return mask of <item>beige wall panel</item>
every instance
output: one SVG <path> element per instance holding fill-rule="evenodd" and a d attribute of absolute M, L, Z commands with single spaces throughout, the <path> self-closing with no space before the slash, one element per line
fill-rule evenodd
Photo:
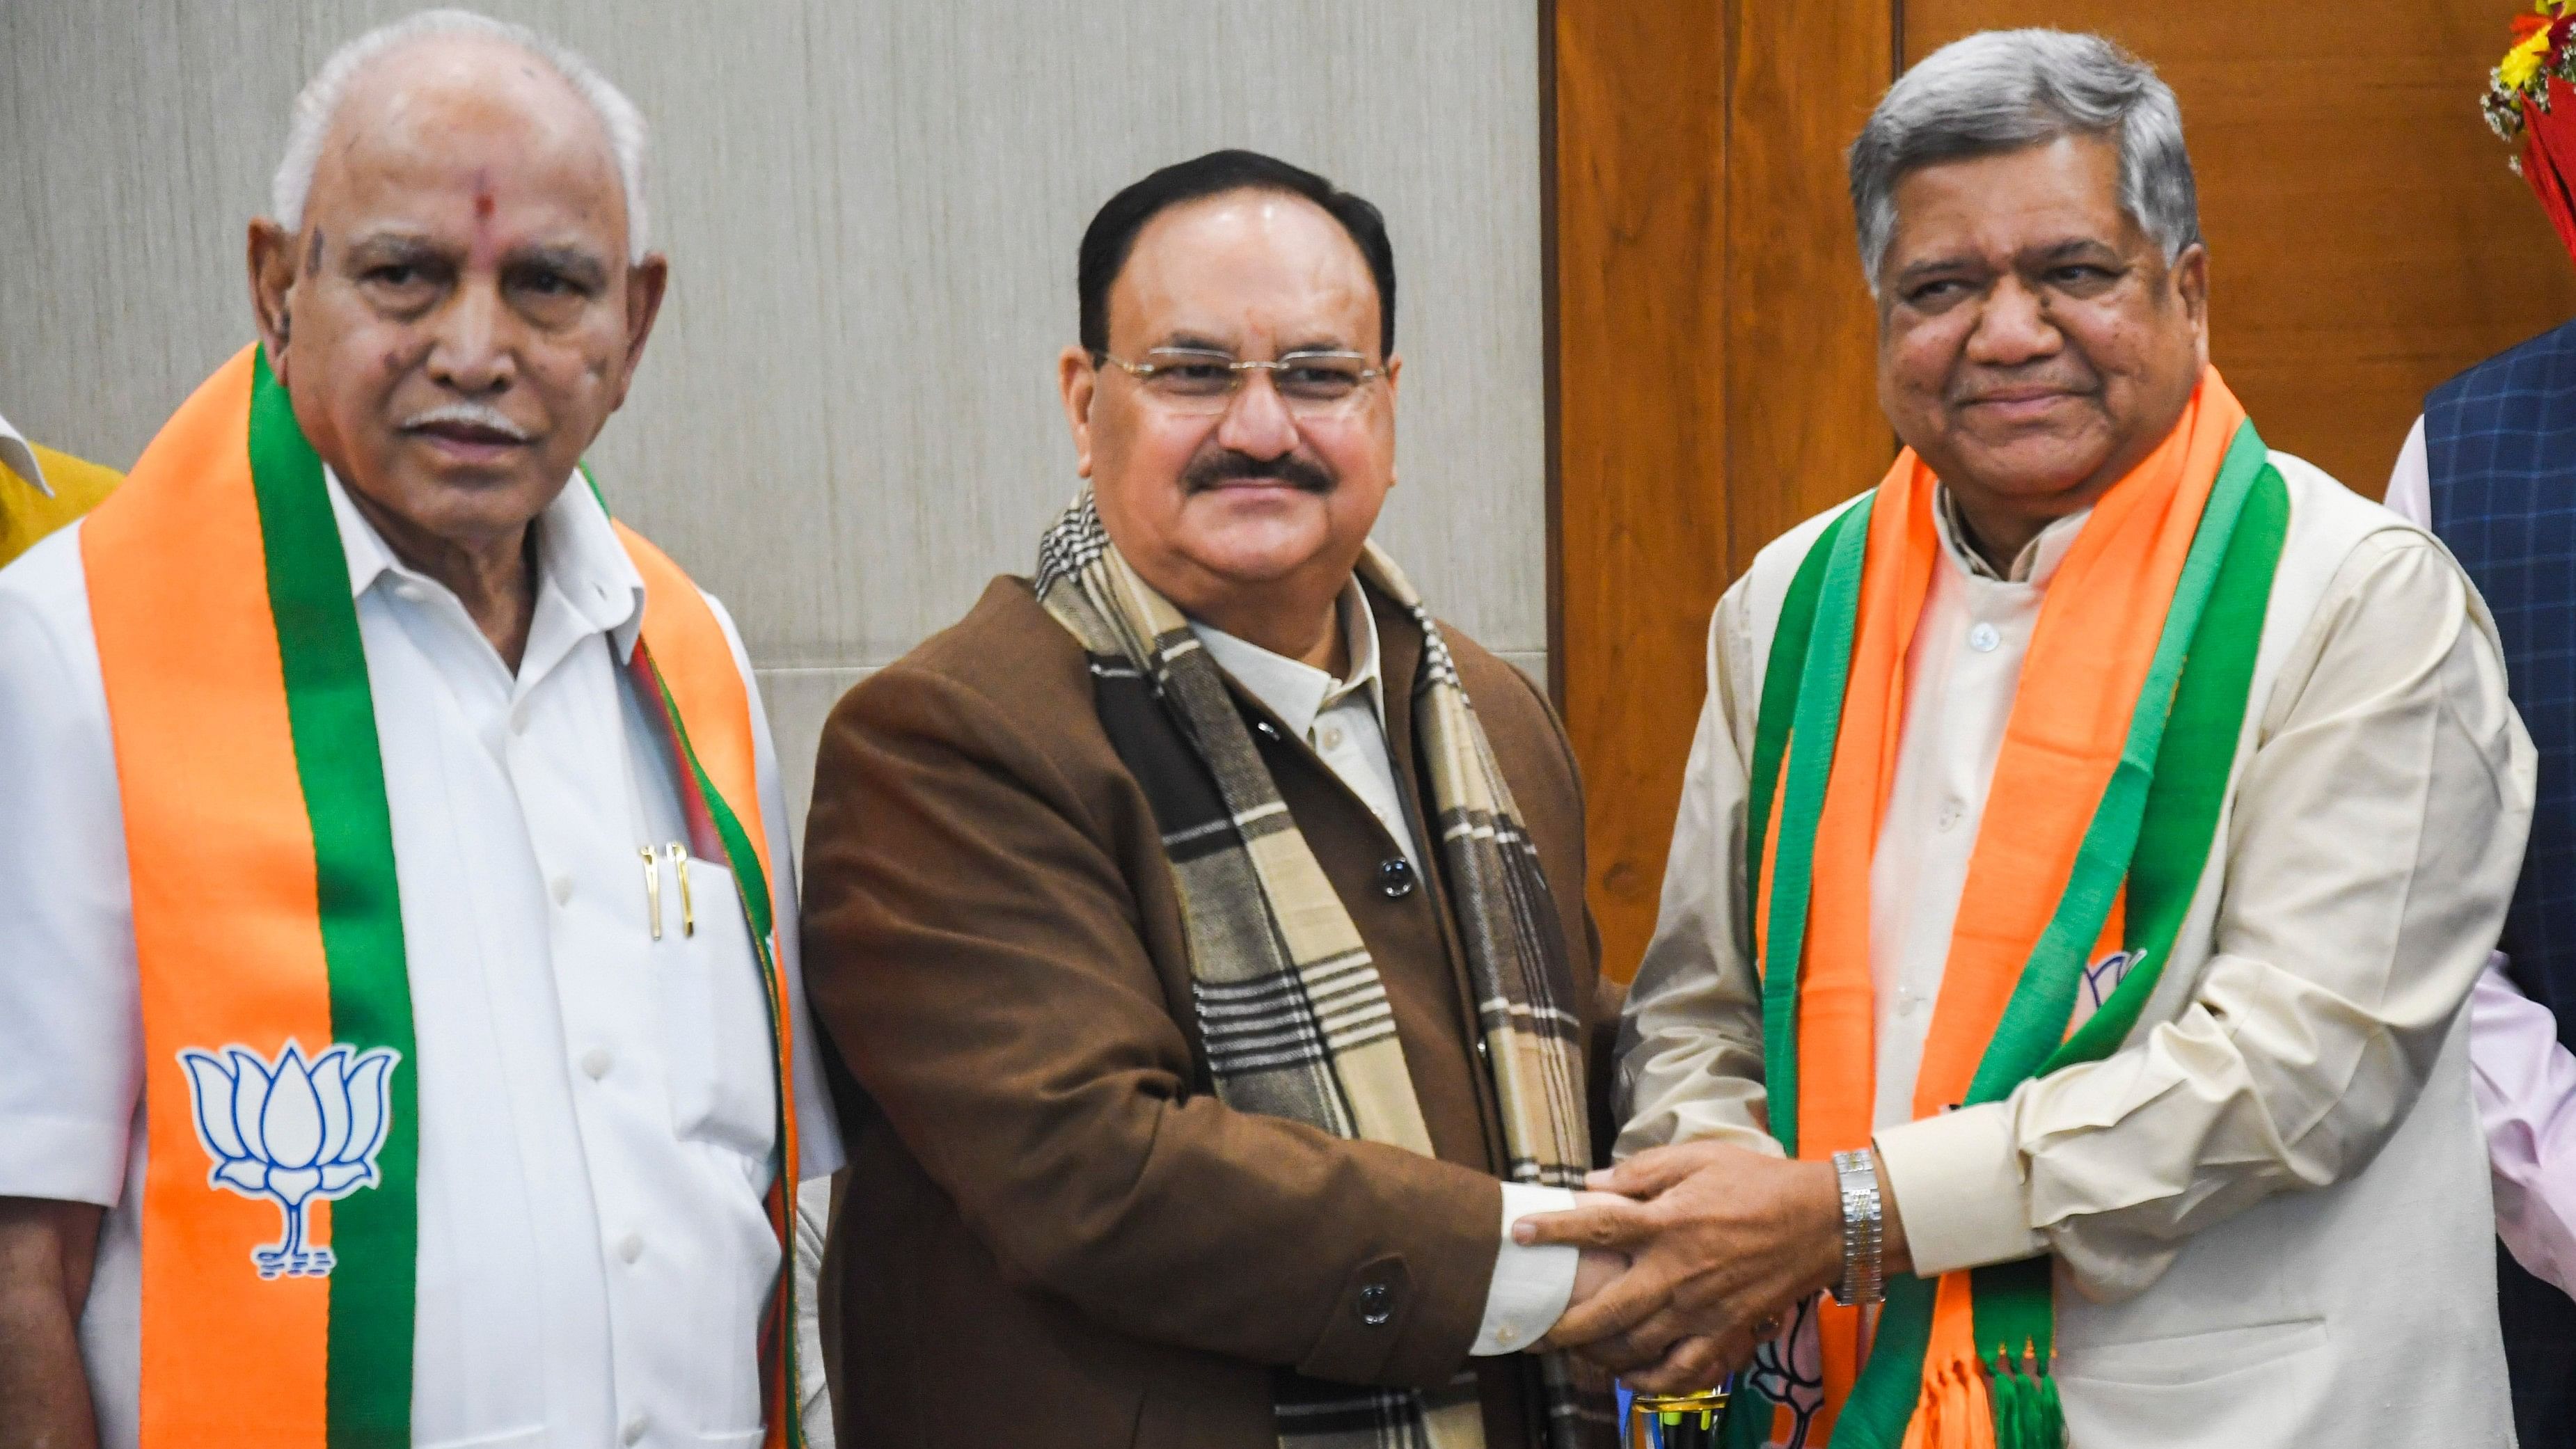
<path fill-rule="evenodd" d="M 635 97 L 657 130 L 652 228 L 674 264 L 673 292 L 632 400 L 594 451 L 612 501 L 728 601 L 765 676 L 790 773 L 804 776 L 816 727 L 839 687 L 963 612 L 993 573 L 1027 569 L 1036 535 L 1076 485 L 1052 383 L 1055 352 L 1074 337 L 1073 253 L 1084 222 L 1109 192 L 1154 166 L 1224 144 L 1251 145 L 1319 169 L 1384 206 L 1398 250 L 1403 377 L 1398 488 L 1379 533 L 1446 617 L 1545 676 L 1543 385 L 1537 36 L 1535 0 L 1120 0 L 817 0 L 777 4 L 495 0 L 492 11 L 543 26 L 586 52 Z M 292 91 L 338 42 L 411 7 L 358 0 L 217 4 L 186 0 L 0 0 L 0 410 L 37 437 L 124 466 L 190 386 L 250 335 L 241 266 L 243 222 L 263 204 Z"/>

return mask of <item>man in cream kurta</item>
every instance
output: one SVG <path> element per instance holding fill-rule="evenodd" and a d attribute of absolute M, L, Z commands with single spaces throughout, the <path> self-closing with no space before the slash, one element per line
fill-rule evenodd
<path fill-rule="evenodd" d="M 2295 457 L 2272 451 L 2287 517 L 2207 862 L 2137 1022 L 2108 1054 L 2028 1077 L 1996 1099 L 1940 1108 L 1916 1098 L 1977 843 L 2016 829 L 1986 809 L 2051 588 L 2105 495 L 2135 479 L 2221 385 L 2207 367 L 2206 270 L 2175 102 L 2148 68 L 2094 37 L 2025 30 L 1972 37 L 1932 56 L 1890 90 L 1851 154 L 1864 264 L 1881 304 L 1881 398 L 1911 454 L 1890 477 L 1931 475 L 1929 581 L 1901 656 L 1902 693 L 1865 881 L 1870 1061 L 1797 1056 L 1800 1088 L 1875 1071 L 1868 1150 L 1847 1154 L 1878 1200 L 1858 1208 L 1843 1169 L 1815 1160 L 1782 1165 L 1766 1082 L 1763 986 L 1747 884 L 1748 780 L 1770 653 L 1794 575 L 1839 508 L 1771 543 L 1717 606 L 1708 643 L 1708 692 L 1684 787 L 1659 924 L 1622 1025 L 1623 1168 L 1596 1182 L 1642 1201 L 1541 1224 L 1547 1238 L 1629 1248 L 1664 1309 L 1572 1313 L 1557 1335 L 1651 1386 L 1741 1365 L 1765 1322 L 1823 1286 L 1868 1301 L 1867 1242 L 1839 1230 L 1883 1205 L 1887 1274 L 1924 1278 L 2049 1256 L 2056 1379 L 2070 1441 L 2083 1447 L 2511 1443 L 2495 1304 L 2484 1152 L 2470 1098 L 2465 1001 L 2503 919 L 2531 813 L 2533 753 L 2508 700 L 2493 622 L 2467 580 L 2433 540 Z M 1818 914 L 1865 908 L 1852 879 L 1814 898 Z M 1877 1445 L 1875 1411 L 1835 1445 Z"/>
<path fill-rule="evenodd" d="M 1871 950 L 1879 1046 L 1877 1145 L 1921 1274 L 2053 1253 L 2059 1258 L 2059 1379 L 2078 1444 L 2501 1443 L 2507 1440 L 2483 1152 L 2469 1095 L 2463 1000 L 2482 967 L 2516 865 L 2533 770 L 2485 611 L 2435 543 L 2302 461 L 2275 452 L 2293 507 L 2220 852 L 2157 995 L 2122 1053 L 2034 1081 L 2007 1101 L 1911 1122 L 1911 1095 L 1983 799 L 2038 608 L 2082 514 L 2049 526 L 1999 579 L 1944 526 L 1944 552 L 1908 662 L 1908 714 L 1873 871 Z M 1618 1153 L 1708 1136 L 1775 1153 L 1764 1110 L 1760 986 L 1750 961 L 1741 857 L 1747 766 L 1773 623 L 1819 518 L 1768 547 L 1715 611 L 1709 643 L 1709 692 L 1688 768 L 1657 933 L 1633 985 L 1621 1063 L 1629 1116 Z M 2198 1406 L 2216 1417 L 2184 1424 L 2158 1415 L 2162 1404 Z M 2388 1432 L 2421 1421 L 2438 1441 Z"/>

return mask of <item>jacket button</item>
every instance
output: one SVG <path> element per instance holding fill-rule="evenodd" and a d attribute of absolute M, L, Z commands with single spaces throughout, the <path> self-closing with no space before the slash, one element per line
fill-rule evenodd
<path fill-rule="evenodd" d="M 1379 883 L 1382 894 L 1390 900 L 1401 899 L 1409 895 L 1415 887 L 1414 872 L 1409 862 L 1400 856 L 1383 861 L 1378 870 Z"/>
<path fill-rule="evenodd" d="M 1392 1292 L 1386 1284 L 1372 1283 L 1363 1287 L 1358 1296 L 1358 1315 L 1364 1326 L 1373 1328 L 1385 1326 L 1393 1317 Z"/>

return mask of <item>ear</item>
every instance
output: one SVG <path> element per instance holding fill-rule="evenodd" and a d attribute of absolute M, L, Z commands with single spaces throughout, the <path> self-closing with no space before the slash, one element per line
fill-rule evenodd
<path fill-rule="evenodd" d="M 297 275 L 296 239 L 276 222 L 262 218 L 250 222 L 246 243 L 246 262 L 256 328 L 273 373 L 281 385 L 287 384 L 290 364 L 291 313 Z"/>
<path fill-rule="evenodd" d="M 2177 258 L 2173 266 L 2173 282 L 2195 337 L 2200 361 L 2205 367 L 2208 359 L 2208 260 L 2205 246 L 2194 242 Z"/>
<path fill-rule="evenodd" d="M 611 408 L 622 406 L 655 324 L 667 289 L 668 275 L 667 257 L 653 251 L 627 269 L 625 280 L 625 355 L 617 380 L 615 401 Z"/>
<path fill-rule="evenodd" d="M 1098 375 L 1090 354 L 1078 344 L 1064 349 L 1059 358 L 1059 383 L 1061 400 L 1076 451 L 1076 470 L 1079 477 L 1090 478 L 1093 464 L 1091 409 L 1097 393 Z"/>
<path fill-rule="evenodd" d="M 1403 359 L 1401 355 L 1390 354 L 1384 364 L 1388 425 L 1392 429 L 1399 388 L 1400 375 L 1403 367 Z M 1388 486 L 1391 491 L 1398 481 L 1396 470 L 1391 461 L 1388 472 Z"/>

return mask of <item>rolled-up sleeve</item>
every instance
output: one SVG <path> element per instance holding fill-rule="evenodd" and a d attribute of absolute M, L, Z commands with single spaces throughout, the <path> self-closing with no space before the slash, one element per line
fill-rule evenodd
<path fill-rule="evenodd" d="M 116 1205 L 126 1182 L 130 1133 L 141 1088 L 140 1019 L 121 811 L 99 667 L 91 639 L 75 533 L 66 530 L 0 572 L 0 761 L 8 782 L 0 791 L 0 1195 Z"/>
<path fill-rule="evenodd" d="M 2209 957 L 2184 1008 L 2111 1056 L 2027 1082 L 2008 1099 L 1881 1131 L 1877 1137 L 1918 1270 L 1927 1274 L 2050 1249 L 2088 1295 L 2109 1300 L 2141 1290 L 2163 1273 L 2186 1238 L 2280 1191 L 2329 1186 L 2363 1170 L 2412 1106 L 2500 928 L 2532 811 L 2534 755 L 2508 700 L 2494 629 L 2455 566 L 2423 535 L 2394 528 L 2365 538 L 2338 572 L 2318 613 L 2283 663 L 2225 826 L 2225 886 Z"/>

